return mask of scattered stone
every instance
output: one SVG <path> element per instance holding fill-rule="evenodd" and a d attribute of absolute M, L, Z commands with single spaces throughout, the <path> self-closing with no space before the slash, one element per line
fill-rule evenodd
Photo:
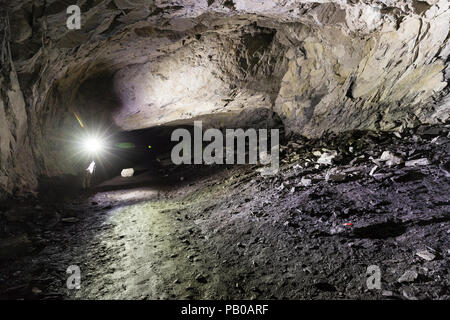
<path fill-rule="evenodd" d="M 335 170 L 331 170 L 327 172 L 325 176 L 325 179 L 328 183 L 328 181 L 337 182 L 343 182 L 347 179 L 347 175 L 343 173 L 336 172 Z"/>
<path fill-rule="evenodd" d="M 438 136 L 434 138 L 431 140 L 431 144 L 432 143 L 438 144 L 438 141 L 440 137 Z"/>
<path fill-rule="evenodd" d="M 341 233 L 345 230 L 342 226 L 339 225 L 339 226 L 332 227 L 330 230 L 330 234 L 333 235 Z"/>
<path fill-rule="evenodd" d="M 313 180 L 309 179 L 302 177 L 301 181 L 300 182 L 302 186 L 307 187 L 311 185 L 312 183 L 312 181 Z"/>
<path fill-rule="evenodd" d="M 32 291 L 33 294 L 37 295 L 43 292 L 41 291 L 43 290 L 38 289 L 40 288 L 34 287 L 33 287 L 31 291 Z"/>
<path fill-rule="evenodd" d="M 124 177 L 132 177 L 134 174 L 134 169 L 132 168 L 126 168 L 128 169 L 123 169 L 121 172 L 121 176 Z"/>
<path fill-rule="evenodd" d="M 383 296 L 392 297 L 393 295 L 393 291 L 387 290 L 383 290 L 382 293 Z"/>
<path fill-rule="evenodd" d="M 402 292 L 403 296 L 409 300 L 418 300 L 414 295 L 414 294 L 411 288 L 404 288 Z"/>
<path fill-rule="evenodd" d="M 62 218 L 61 221 L 67 223 L 75 223 L 79 221 L 77 218 L 73 217 L 69 217 L 65 218 Z"/>
<path fill-rule="evenodd" d="M 313 270 L 308 266 L 305 267 L 301 270 L 306 273 L 311 274 L 313 273 Z"/>
<path fill-rule="evenodd" d="M 386 161 L 396 156 L 391 152 L 389 151 L 384 151 L 379 159 L 381 161 Z"/>
<path fill-rule="evenodd" d="M 416 255 L 427 261 L 431 261 L 435 259 L 436 258 L 435 254 L 432 253 L 426 250 L 423 250 L 416 252 Z"/>
<path fill-rule="evenodd" d="M 401 283 L 409 282 L 413 282 L 414 281 L 418 278 L 418 273 L 415 271 L 413 270 L 409 270 L 405 272 L 397 281 Z"/>
<path fill-rule="evenodd" d="M 264 167 L 262 168 L 258 168 L 256 171 L 260 173 L 262 177 L 267 178 L 271 178 L 277 175 L 278 171 L 274 169 L 266 168 L 268 167 Z"/>
<path fill-rule="evenodd" d="M 421 158 L 421 159 L 406 161 L 405 164 L 406 167 L 421 166 L 425 166 L 430 164 L 429 160 L 425 158 Z"/>
<path fill-rule="evenodd" d="M 413 135 L 412 138 L 412 140 L 416 143 L 422 140 L 421 139 L 419 136 L 415 135 Z"/>
<path fill-rule="evenodd" d="M 385 162 L 386 165 L 390 167 L 392 166 L 401 164 L 403 161 L 403 159 L 401 157 L 397 156 L 393 153 L 389 151 L 384 151 L 379 160 Z"/>
<path fill-rule="evenodd" d="M 318 165 L 319 164 L 331 165 L 334 158 L 336 158 L 337 154 L 337 152 L 335 151 L 331 152 L 326 152 L 322 154 L 321 155 L 317 161 Z"/>

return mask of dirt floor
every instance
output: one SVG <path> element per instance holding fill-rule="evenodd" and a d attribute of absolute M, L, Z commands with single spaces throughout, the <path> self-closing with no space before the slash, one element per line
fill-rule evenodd
<path fill-rule="evenodd" d="M 38 202 L 34 199 L 11 202 L 0 207 L 1 234 L 4 239 L 0 248 L 0 297 L 35 299 L 449 299 L 450 215 L 450 136 L 448 126 L 421 128 L 400 135 L 354 132 L 313 141 L 294 137 L 282 150 L 282 169 L 275 177 L 262 177 L 254 166 L 215 166 L 168 167 L 142 173 L 130 179 L 118 178 L 104 183 L 90 194 L 52 202 Z M 67 267 L 75 264 L 81 269 L 81 289 L 71 290 L 66 288 Z M 381 269 L 381 289 L 368 290 L 366 269 L 373 264 Z M 319 162 L 331 154 L 337 152 L 330 164 Z"/>

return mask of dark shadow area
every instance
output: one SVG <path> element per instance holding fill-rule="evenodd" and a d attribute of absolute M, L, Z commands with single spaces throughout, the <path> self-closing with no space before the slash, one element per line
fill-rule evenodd
<path fill-rule="evenodd" d="M 401 223 L 393 221 L 389 221 L 381 223 L 375 224 L 365 227 L 356 228 L 354 231 L 354 237 L 358 238 L 379 239 L 385 239 L 399 236 L 407 230 L 405 226 Z"/>

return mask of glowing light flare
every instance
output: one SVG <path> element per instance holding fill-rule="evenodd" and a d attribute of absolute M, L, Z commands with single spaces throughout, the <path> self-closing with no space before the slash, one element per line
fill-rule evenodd
<path fill-rule="evenodd" d="M 96 154 L 100 153 L 105 150 L 105 143 L 102 138 L 91 136 L 85 139 L 83 143 L 83 150 L 89 154 Z"/>

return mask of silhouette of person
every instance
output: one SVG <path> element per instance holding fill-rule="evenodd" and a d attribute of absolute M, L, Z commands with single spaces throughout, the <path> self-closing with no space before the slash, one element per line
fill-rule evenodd
<path fill-rule="evenodd" d="M 83 181 L 82 185 L 83 189 L 88 189 L 91 187 L 92 183 L 92 179 L 96 168 L 96 164 L 94 160 L 93 160 L 87 168 L 85 169 L 83 177 Z"/>

